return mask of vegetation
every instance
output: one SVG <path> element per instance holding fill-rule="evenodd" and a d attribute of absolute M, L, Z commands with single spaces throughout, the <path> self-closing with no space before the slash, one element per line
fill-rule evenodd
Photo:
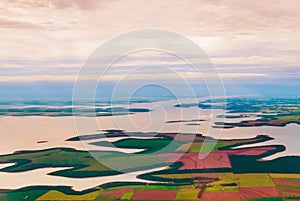
<path fill-rule="evenodd" d="M 155 167 L 166 167 L 162 170 L 149 172 L 137 176 L 143 182 L 116 182 L 106 183 L 80 192 L 74 191 L 71 187 L 63 186 L 34 186 L 13 190 L 0 190 L 0 200 L 10 201 L 21 200 L 94 200 L 108 201 L 113 200 L 213 200 L 269 201 L 300 200 L 300 156 L 286 156 L 271 160 L 264 159 L 287 149 L 282 145 L 257 146 L 256 143 L 265 142 L 274 139 L 265 135 L 259 135 L 253 138 L 243 139 L 220 140 L 212 138 L 207 138 L 204 144 L 204 136 L 197 134 L 193 135 L 194 140 L 190 142 L 175 137 L 178 133 L 157 133 L 127 132 L 119 130 L 108 130 L 100 134 L 94 134 L 70 138 L 68 141 L 89 140 L 96 140 L 92 144 L 98 146 L 114 147 L 126 149 L 139 149 L 140 151 L 134 154 L 112 151 L 108 152 L 102 151 L 87 152 L 68 148 L 55 148 L 32 151 L 20 151 L 10 154 L 0 156 L 0 163 L 14 163 L 14 165 L 1 169 L 2 172 L 21 172 L 48 167 L 61 167 L 66 169 L 55 171 L 49 174 L 63 177 L 82 178 L 120 174 L 124 171 L 133 171 Z M 215 125 L 223 127 L 246 126 L 284 126 L 290 123 L 299 123 L 300 99 L 283 99 L 231 98 L 225 105 L 228 111 L 224 118 L 245 118 L 256 116 L 257 120 L 243 121 L 236 123 L 228 123 L 220 122 Z M 194 104 L 176 105 L 180 107 L 224 108 L 223 100 L 210 100 Z M 211 153 L 203 159 L 199 157 L 199 152 L 204 145 L 213 146 Z M 181 121 L 174 120 L 166 123 L 197 123 L 200 119 Z M 103 138 L 118 137 L 121 139 L 110 143 L 103 141 Z M 119 169 L 111 168 L 110 165 L 118 165 Z M 180 156 L 175 162 L 171 160 L 176 156 Z M 124 112 L 119 107 L 115 112 Z M 247 148 L 240 148 L 241 145 L 248 145 Z M 184 147 L 189 147 L 185 153 Z M 141 136 L 145 138 L 133 138 Z M 102 164 L 98 161 L 106 161 Z M 142 111 L 130 111 L 134 112 L 144 112 Z"/>

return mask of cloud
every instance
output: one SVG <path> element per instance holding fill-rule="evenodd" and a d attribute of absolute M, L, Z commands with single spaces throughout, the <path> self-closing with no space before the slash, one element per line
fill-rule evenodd
<path fill-rule="evenodd" d="M 158 74 L 154 72 L 150 73 L 142 73 L 120 74 L 110 74 L 102 76 L 98 75 L 81 76 L 79 79 L 81 81 L 93 81 L 101 79 L 103 81 L 122 81 L 124 82 L 138 80 L 154 80 L 152 81 L 159 80 L 177 80 L 180 82 L 184 80 L 195 79 L 201 82 L 203 77 L 209 81 L 213 81 L 213 79 L 217 79 L 221 78 L 225 79 L 232 78 L 244 78 L 263 77 L 267 77 L 267 74 L 251 73 L 224 73 L 216 74 L 208 73 L 188 72 L 161 73 Z M 24 74 L 20 76 L 9 75 L 11 76 L 0 76 L 0 82 L 21 82 L 52 81 L 75 82 L 77 78 L 76 74 L 68 75 L 51 75 L 47 74 L 37 75 L 28 75 Z"/>
<path fill-rule="evenodd" d="M 0 18 L 0 24 L 1 28 L 38 28 L 35 25 L 25 21 L 12 20 L 3 18 Z"/>
<path fill-rule="evenodd" d="M 71 74 L 75 74 L 85 60 L 102 42 L 114 36 L 134 29 L 145 28 L 160 28 L 165 29 L 183 34 L 195 41 L 211 58 L 225 78 L 234 78 L 238 76 L 250 77 L 273 77 L 290 75 L 298 71 L 295 67 L 300 65 L 300 38 L 299 31 L 300 8 L 297 0 L 274 0 L 254 1 L 241 0 L 237 1 L 229 0 L 222 1 L 212 0 L 124 0 L 34 0 L 2 0 L 0 7 L 1 11 L 0 18 L 1 43 L 0 74 L 10 76 L 22 76 L 26 71 L 26 78 L 16 77 L 16 80 L 37 80 L 41 78 L 46 79 L 60 79 Z M 164 58 L 166 60 L 156 62 L 165 65 L 170 65 L 187 72 L 182 63 Z M 129 60 L 119 65 L 129 66 L 146 63 L 145 59 L 136 60 Z M 74 62 L 68 63 L 63 58 L 72 58 Z M 156 59 L 147 54 L 144 58 Z M 13 77 L 6 78 L 1 77 L 5 80 L 13 80 Z M 55 78 L 57 74 L 62 74 L 60 78 Z M 4 59 L 7 63 L 1 63 Z M 69 76 L 67 80 L 72 80 Z"/>
<path fill-rule="evenodd" d="M 52 81 L 62 81 L 66 82 L 73 81 L 75 80 L 75 76 L 62 76 L 44 75 L 33 75 L 29 76 L 0 76 L 0 82 L 28 82 L 45 81 L 43 82 Z"/>
<path fill-rule="evenodd" d="M 62 9 L 66 9 L 74 7 L 80 9 L 92 9 L 98 6 L 101 1 L 95 0 L 19 0 L 4 0 L 5 3 L 9 5 L 17 7 L 26 9 L 39 8 L 49 8 Z"/>

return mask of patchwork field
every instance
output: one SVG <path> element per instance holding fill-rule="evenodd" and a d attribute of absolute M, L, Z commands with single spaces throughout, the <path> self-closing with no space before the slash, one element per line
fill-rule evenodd
<path fill-rule="evenodd" d="M 79 192 L 67 186 L 34 186 L 13 190 L 0 190 L 0 200 L 6 200 L 10 201 L 21 200 L 99 200 L 103 201 L 118 200 L 241 200 L 245 201 L 256 200 L 295 200 L 300 199 L 300 156 L 278 158 L 274 160 L 265 160 L 264 158 L 282 151 L 286 148 L 280 145 L 255 146 L 256 143 L 272 140 L 269 136 L 261 135 L 248 139 L 217 140 L 212 138 L 208 139 L 208 143 L 216 144 L 215 148 L 204 158 L 199 158 L 206 152 L 198 153 L 205 139 L 201 134 L 196 135 L 192 143 L 186 140 L 190 134 L 183 134 L 175 140 L 176 133 L 160 133 L 155 136 L 158 138 L 141 139 L 127 138 L 123 131 L 108 131 L 103 135 L 109 138 L 119 136 L 119 140 L 111 143 L 117 147 L 129 149 L 138 148 L 143 150 L 128 157 L 126 153 L 97 151 L 93 153 L 97 156 L 122 165 L 122 169 L 135 168 L 136 163 L 141 163 L 138 168 L 158 167 L 165 166 L 164 169 L 138 175 L 144 182 L 110 182 Z M 52 172 L 51 175 L 74 178 L 87 178 L 119 174 L 123 173 L 111 169 L 100 163 L 87 152 L 64 148 L 54 148 L 37 151 L 19 151 L 12 154 L 0 156 L 0 163 L 16 163 L 14 165 L 3 168 L 1 172 L 21 172 L 48 167 L 71 167 L 68 169 Z M 172 141 L 174 146 L 157 154 L 157 150 L 169 145 Z M 93 144 L 97 146 L 105 146 L 110 144 L 100 141 Z M 180 147 L 191 145 L 187 152 L 183 152 Z M 100 138 L 95 135 L 83 139 L 87 140 Z M 246 148 L 237 148 L 242 145 L 251 145 Z M 140 137 L 144 133 L 134 133 Z M 131 132 L 126 134 L 133 135 Z"/>

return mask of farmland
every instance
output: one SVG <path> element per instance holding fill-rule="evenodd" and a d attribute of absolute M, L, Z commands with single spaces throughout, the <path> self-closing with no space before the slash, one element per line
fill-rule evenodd
<path fill-rule="evenodd" d="M 113 137 L 119 134 L 124 138 L 111 143 L 115 146 L 128 149 L 135 148 L 144 149 L 129 158 L 126 153 L 97 151 L 94 154 L 109 161 L 122 161 L 123 166 L 120 170 L 137 168 L 129 162 L 135 161 L 144 163 L 139 164 L 139 168 L 167 166 L 162 170 L 141 174 L 137 177 L 150 182 L 111 182 L 78 192 L 67 186 L 54 187 L 50 186 L 32 186 L 14 190 L 0 190 L 0 198 L 4 200 L 77 200 L 197 200 L 261 200 L 281 200 L 298 199 L 300 195 L 299 187 L 300 181 L 300 156 L 288 156 L 270 160 L 263 159 L 286 149 L 281 145 L 255 146 L 256 143 L 272 140 L 269 136 L 259 135 L 253 138 L 243 139 L 221 140 L 209 138 L 208 142 L 217 145 L 204 159 L 199 158 L 199 150 L 204 142 L 204 138 L 201 134 L 196 135 L 189 149 L 185 152 L 178 148 L 192 142 L 186 142 L 184 137 L 176 138 L 176 133 L 159 133 L 156 138 L 143 139 L 127 138 L 122 131 L 114 131 Z M 92 157 L 85 151 L 63 148 L 55 148 L 37 151 L 20 151 L 12 154 L 0 156 L 0 163 L 16 163 L 0 170 L 4 172 L 22 172 L 47 167 L 69 167 L 68 169 L 55 171 L 50 174 L 63 177 L 79 178 L 98 177 L 123 173 L 109 168 Z M 157 153 L 157 150 L 169 145 L 171 142 L 175 145 L 161 153 Z M 95 146 L 108 146 L 109 145 L 101 141 L 93 143 Z M 251 145 L 246 148 L 238 148 L 242 145 Z"/>

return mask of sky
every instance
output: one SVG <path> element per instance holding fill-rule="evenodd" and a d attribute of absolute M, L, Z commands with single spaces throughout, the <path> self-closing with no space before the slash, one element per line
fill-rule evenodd
<path fill-rule="evenodd" d="M 103 42 L 123 33 L 139 29 L 149 28 L 164 29 L 184 35 L 199 45 L 215 65 L 230 93 L 240 93 L 251 88 L 251 93 L 269 93 L 271 88 L 277 96 L 288 92 L 288 95 L 300 95 L 297 89 L 300 84 L 300 9 L 298 0 L 256 0 L 252 1 L 244 0 L 237 1 L 233 0 L 136 0 L 2 0 L 0 6 L 0 91 L 3 97 L 29 96 L 34 92 L 48 94 L 57 91 L 57 96 L 70 92 L 77 74 L 86 60 Z M 196 77 L 179 60 L 164 60 L 165 55 L 149 55 L 129 55 L 128 59 L 115 65 L 128 67 L 138 64 L 156 61 L 161 65 L 177 66 L 181 74 L 192 80 Z M 122 68 L 119 72 L 106 77 L 107 83 L 117 81 L 122 75 Z M 134 81 L 138 78 L 143 79 L 145 75 L 140 75 L 133 76 Z"/>

